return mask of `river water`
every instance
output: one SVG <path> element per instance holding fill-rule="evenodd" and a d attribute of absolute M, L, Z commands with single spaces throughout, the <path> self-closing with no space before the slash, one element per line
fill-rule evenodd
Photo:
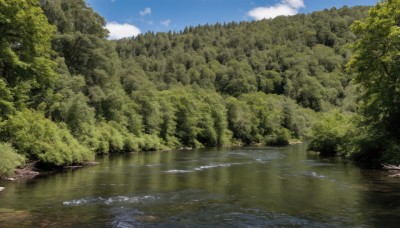
<path fill-rule="evenodd" d="M 285 227 L 394 227 L 400 224 L 400 178 L 390 178 L 382 171 L 362 169 L 349 162 L 336 158 L 324 159 L 314 153 L 306 151 L 306 145 L 295 145 L 286 147 L 252 147 L 137 153 L 100 158 L 99 165 L 23 181 L 0 183 L 6 190 L 0 194 L 0 227 L 266 227 L 270 226 Z"/>

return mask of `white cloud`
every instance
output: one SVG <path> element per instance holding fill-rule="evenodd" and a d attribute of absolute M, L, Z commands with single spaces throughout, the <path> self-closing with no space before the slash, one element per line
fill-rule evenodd
<path fill-rule="evenodd" d="M 286 4 L 290 5 L 291 6 L 296 9 L 298 9 L 304 7 L 305 7 L 304 1 L 302 0 L 284 0 L 283 3 Z"/>
<path fill-rule="evenodd" d="M 298 13 L 299 9 L 305 7 L 304 2 L 303 0 L 281 0 L 280 2 L 272 6 L 262 7 L 255 8 L 248 12 L 248 16 L 249 16 L 257 20 L 260 20 L 265 18 L 269 19 L 270 18 L 274 18 L 278 16 L 285 15 L 294 15 Z"/>
<path fill-rule="evenodd" d="M 171 20 L 169 19 L 163 21 L 161 21 L 160 24 L 166 26 L 164 27 L 169 27 L 169 26 L 171 22 Z"/>
<path fill-rule="evenodd" d="M 139 12 L 140 15 L 142 16 L 151 15 L 151 8 L 145 8 L 144 10 Z"/>
<path fill-rule="evenodd" d="M 107 23 L 106 28 L 107 29 L 108 29 L 110 33 L 109 35 L 109 39 L 120 39 L 122 38 L 136 36 L 141 33 L 140 29 L 133 25 L 125 23 L 123 24 L 119 24 L 116 22 L 110 22 L 112 23 Z"/>

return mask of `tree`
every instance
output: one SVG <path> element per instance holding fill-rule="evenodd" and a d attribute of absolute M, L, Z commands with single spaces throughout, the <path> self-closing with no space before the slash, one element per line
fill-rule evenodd
<path fill-rule="evenodd" d="M 5 83 L 1 78 L 0 80 L 0 117 L 10 114 L 14 111 L 15 111 L 14 105 L 12 101 L 13 97 L 11 92 L 7 87 Z"/>
<path fill-rule="evenodd" d="M 229 129 L 233 132 L 233 137 L 240 140 L 246 144 L 249 144 L 253 142 L 253 137 L 251 133 L 252 129 L 252 125 L 251 121 L 253 116 L 250 109 L 246 103 L 238 100 L 236 98 L 230 97 L 227 101 L 227 116 L 229 125 Z"/>
<path fill-rule="evenodd" d="M 5 84 L 14 91 L 14 97 L 23 102 L 17 103 L 21 105 L 25 103 L 24 101 L 32 101 L 39 93 L 45 89 L 55 81 L 56 75 L 54 71 L 55 63 L 51 59 L 52 50 L 51 49 L 51 40 L 55 32 L 55 28 L 49 24 L 37 0 L 27 0 L 23 1 L 17 0 L 0 0 L 0 78 L 4 80 L 1 84 Z"/>
<path fill-rule="evenodd" d="M 400 0 L 389 0 L 379 3 L 369 11 L 369 18 L 364 22 L 358 21 L 353 24 L 351 28 L 359 37 L 358 41 L 353 44 L 354 54 L 348 66 L 355 75 L 355 81 L 361 85 L 363 89 L 363 93 L 362 97 L 363 103 L 363 108 L 362 112 L 366 122 L 384 130 L 391 136 L 400 139 L 400 122 L 399 118 L 400 114 L 400 47 L 400 29 L 399 25 L 400 15 Z"/>
<path fill-rule="evenodd" d="M 379 3 L 369 11 L 369 16 L 365 22 L 357 21 L 351 26 L 352 31 L 360 38 L 353 44 L 354 54 L 348 66 L 355 76 L 355 82 L 359 84 L 362 92 L 361 97 L 362 102 L 361 111 L 363 118 L 361 125 L 368 126 L 369 131 L 374 133 L 368 135 L 373 138 L 367 141 L 385 142 L 379 144 L 381 148 L 363 147 L 361 144 L 361 152 L 365 154 L 372 153 L 377 157 L 381 157 L 386 161 L 400 163 L 399 149 L 400 141 L 400 74 L 400 29 L 399 25 L 400 17 L 400 0 L 387 0 Z"/>

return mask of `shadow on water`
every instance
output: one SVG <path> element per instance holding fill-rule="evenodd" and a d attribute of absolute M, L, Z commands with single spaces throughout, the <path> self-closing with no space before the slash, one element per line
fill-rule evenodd
<path fill-rule="evenodd" d="M 361 174 L 363 180 L 360 185 L 361 197 L 361 208 L 364 219 L 372 226 L 377 227 L 397 227 L 400 222 L 400 179 L 396 178 L 388 177 L 388 173 L 384 171 L 370 170 L 364 170 Z"/>
<path fill-rule="evenodd" d="M 349 162 L 340 158 L 321 158 L 317 154 L 306 151 L 306 144 L 286 147 L 254 147 L 139 153 L 99 158 L 100 165 L 27 181 L 6 184 L 6 191 L 0 194 L 0 221 L 3 227 L 50 227 L 75 227 L 79 226 L 120 227 L 238 227 L 292 226 L 299 227 L 389 226 L 399 223 L 400 189 L 400 179 L 387 177 L 386 173 L 380 171 L 360 168 Z"/>

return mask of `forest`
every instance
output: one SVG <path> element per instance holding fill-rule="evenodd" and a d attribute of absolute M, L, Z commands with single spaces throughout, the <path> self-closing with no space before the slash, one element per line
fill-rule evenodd
<path fill-rule="evenodd" d="M 292 142 L 309 141 L 309 148 L 327 155 L 340 154 L 353 157 L 359 161 L 400 163 L 399 127 L 400 97 L 397 65 L 400 30 L 397 25 L 399 16 L 400 1 L 385 1 L 372 8 L 360 6 L 327 9 L 323 11 L 251 22 L 235 22 L 211 25 L 188 26 L 182 31 L 162 33 L 149 32 L 133 38 L 110 41 L 105 27 L 105 20 L 82 0 L 24 0 L 0 0 L 0 175 L 12 175 L 15 168 L 36 160 L 42 167 L 58 167 L 85 163 L 93 160 L 96 155 L 142 151 L 244 145 L 287 145 Z"/>

